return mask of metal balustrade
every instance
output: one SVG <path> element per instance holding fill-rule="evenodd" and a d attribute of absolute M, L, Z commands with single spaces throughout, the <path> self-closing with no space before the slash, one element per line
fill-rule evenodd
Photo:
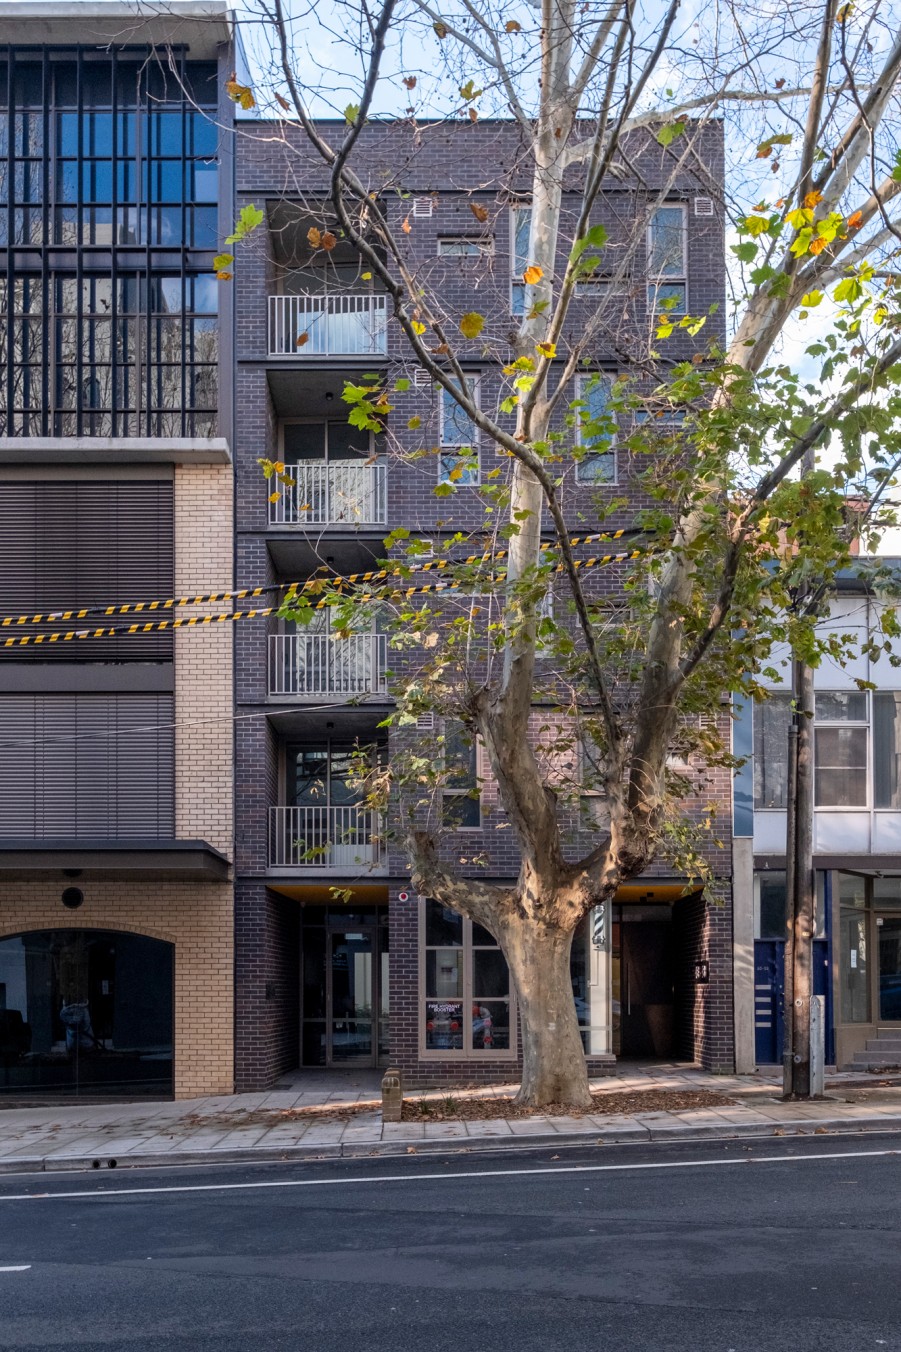
<path fill-rule="evenodd" d="M 269 356 L 304 358 L 326 356 L 384 355 L 387 351 L 387 296 L 374 294 L 337 293 L 327 294 L 273 295 L 269 297 Z"/>
<path fill-rule="evenodd" d="M 276 696 L 328 696 L 349 697 L 386 692 L 387 641 L 384 635 L 366 633 L 340 638 L 327 634 L 308 633 L 299 628 L 297 632 L 269 635 L 269 694 Z"/>
<path fill-rule="evenodd" d="M 305 461 L 285 466 L 285 474 L 294 482 L 277 484 L 278 499 L 269 503 L 269 525 L 298 526 L 332 524 L 363 525 L 384 525 L 387 519 L 385 466 L 357 461 Z M 266 484 L 267 490 L 271 488 L 274 480 Z"/>
<path fill-rule="evenodd" d="M 378 813 L 356 806 L 334 807 L 321 806 L 309 807 L 274 806 L 270 810 L 269 862 L 271 867 L 372 869 L 384 866 L 386 861 L 384 847 L 380 834 L 382 823 Z"/>

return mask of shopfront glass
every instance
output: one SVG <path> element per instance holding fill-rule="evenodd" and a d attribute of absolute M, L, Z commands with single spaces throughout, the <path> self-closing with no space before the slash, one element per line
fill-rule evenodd
<path fill-rule="evenodd" d="M 0 1095 L 43 1094 L 62 1097 L 116 1094 L 161 1096 L 172 1092 L 173 1042 L 173 947 L 163 941 L 125 933 L 75 929 L 28 932 L 0 941 Z"/>
<path fill-rule="evenodd" d="M 870 1022 L 870 1000 L 868 978 L 869 945 L 868 938 L 868 917 L 866 879 L 858 875 L 838 874 L 838 882 L 840 915 L 838 949 L 840 965 L 839 976 L 841 1021 L 845 1024 Z"/>

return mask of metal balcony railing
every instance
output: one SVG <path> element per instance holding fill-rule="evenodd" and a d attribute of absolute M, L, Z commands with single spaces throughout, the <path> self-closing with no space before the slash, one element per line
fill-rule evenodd
<path fill-rule="evenodd" d="M 269 862 L 271 867 L 324 868 L 377 868 L 385 863 L 384 847 L 380 837 L 381 819 L 377 813 L 357 806 L 333 807 L 303 807 L 275 806 L 270 809 L 270 829 Z"/>
<path fill-rule="evenodd" d="M 387 641 L 384 635 L 368 633 L 339 638 L 326 634 L 311 634 L 301 630 L 296 633 L 270 635 L 269 644 L 269 694 L 276 696 L 356 696 L 386 692 Z"/>
<path fill-rule="evenodd" d="M 291 525 L 298 526 L 332 524 L 363 525 L 382 525 L 386 523 L 386 487 L 385 466 L 354 461 L 306 461 L 285 466 L 285 473 L 293 483 L 279 485 L 279 498 L 269 502 L 269 524 L 274 525 Z"/>
<path fill-rule="evenodd" d="M 387 351 L 387 299 L 386 295 L 338 293 L 330 294 L 273 295 L 269 297 L 269 356 L 295 357 L 384 355 Z"/>

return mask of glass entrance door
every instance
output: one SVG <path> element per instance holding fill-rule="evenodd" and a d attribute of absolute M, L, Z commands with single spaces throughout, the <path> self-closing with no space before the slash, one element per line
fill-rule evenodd
<path fill-rule="evenodd" d="M 893 915 L 877 917 L 877 925 L 879 960 L 879 1021 L 901 1021 L 901 917 Z"/>
<path fill-rule="evenodd" d="M 375 932 L 372 928 L 349 931 L 329 931 L 327 957 L 330 987 L 326 1056 L 327 1064 L 375 1064 L 374 1025 L 378 1008 L 377 971 L 374 962 Z"/>

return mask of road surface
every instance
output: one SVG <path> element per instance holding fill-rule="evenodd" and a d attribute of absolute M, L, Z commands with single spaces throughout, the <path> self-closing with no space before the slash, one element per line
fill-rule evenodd
<path fill-rule="evenodd" d="M 606 1147 L 270 1165 L 0 1177 L 0 1348 L 102 1352 L 563 1352 L 901 1352 L 901 1138 L 866 1136 L 707 1144 Z"/>

